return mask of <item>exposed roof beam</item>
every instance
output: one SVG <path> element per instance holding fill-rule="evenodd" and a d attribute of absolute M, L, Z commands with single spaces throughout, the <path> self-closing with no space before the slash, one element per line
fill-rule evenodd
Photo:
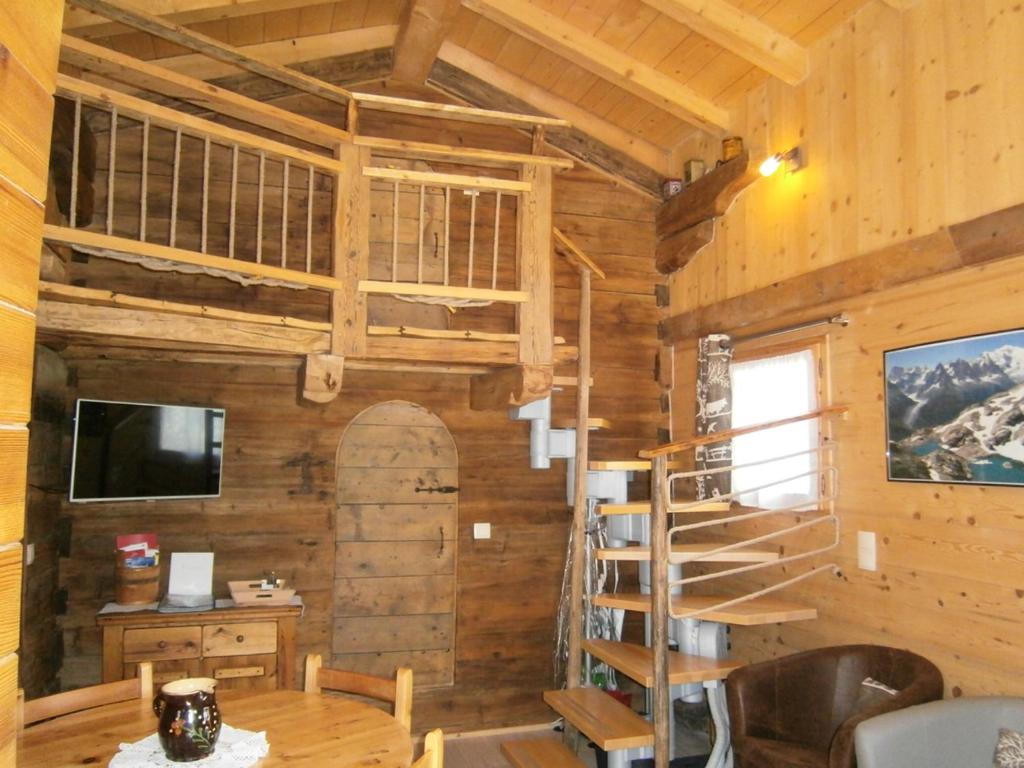
<path fill-rule="evenodd" d="M 329 100 L 347 104 L 350 95 L 345 89 L 328 84 L 281 65 L 253 58 L 240 49 L 135 8 L 123 0 L 75 0 L 76 5 L 160 38 L 195 51 L 211 58 L 277 81 L 285 83 L 295 88 Z"/>
<path fill-rule="evenodd" d="M 808 53 L 801 45 L 725 0 L 643 0 L 643 2 L 661 13 L 690 28 L 699 34 L 789 84 L 794 85 L 802 81 L 808 73 Z"/>
<path fill-rule="evenodd" d="M 328 58 L 333 58 L 392 46 L 397 32 L 396 25 L 382 25 L 281 40 L 238 47 L 237 51 L 248 57 L 277 65 L 288 65 Z M 201 53 L 196 53 L 156 59 L 153 63 L 204 81 L 236 74 L 238 68 L 222 61 L 216 61 Z M 290 66 L 286 71 L 293 71 Z"/>
<path fill-rule="evenodd" d="M 669 176 L 668 153 L 660 148 L 536 85 L 527 81 L 451 42 L 445 42 L 439 52 L 439 59 L 480 79 L 527 104 L 535 110 L 564 120 L 603 143 L 664 176 Z"/>
<path fill-rule="evenodd" d="M 180 74 L 65 34 L 62 38 L 61 60 L 89 72 L 105 76 L 117 82 L 144 89 L 150 92 L 177 99 L 312 143 L 331 149 L 351 138 L 348 133 L 300 115 L 288 112 Z"/>
<path fill-rule="evenodd" d="M 559 55 L 673 115 L 714 133 L 719 133 L 730 125 L 729 112 L 670 77 L 644 64 L 538 7 L 520 0 L 463 0 L 463 5 L 523 37 Z"/>
<path fill-rule="evenodd" d="M 441 45 L 451 29 L 461 4 L 459 0 L 409 0 L 402 18 L 395 45 L 393 78 L 400 81 L 421 84 L 426 80 Z"/>
<path fill-rule="evenodd" d="M 190 24 L 247 15 L 293 9 L 315 4 L 317 0 L 129 0 L 129 5 L 133 8 L 166 18 L 179 24 Z M 131 29 L 120 24 L 109 20 L 103 16 L 85 9 L 77 3 L 68 6 L 65 12 L 63 24 L 64 31 L 73 31 L 76 36 L 88 38 L 104 37 L 121 33 Z"/>
<path fill-rule="evenodd" d="M 662 179 L 669 174 L 667 153 L 619 128 L 451 43 L 445 42 L 427 82 L 440 91 L 477 106 L 523 112 L 538 111 L 572 121 L 573 128 L 547 132 L 547 143 L 633 189 L 660 200 L 660 187 Z"/>

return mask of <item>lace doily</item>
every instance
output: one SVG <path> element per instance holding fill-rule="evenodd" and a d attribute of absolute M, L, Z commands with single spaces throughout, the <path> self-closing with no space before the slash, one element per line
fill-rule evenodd
<path fill-rule="evenodd" d="M 253 732 L 235 728 L 223 724 L 214 753 L 200 761 L 189 764 L 203 767 L 214 766 L 221 768 L 248 768 L 269 753 L 269 745 L 264 732 Z M 168 760 L 160 744 L 158 737 L 155 733 L 137 742 L 121 744 L 118 752 L 109 763 L 109 768 L 180 768 L 183 764 Z"/>

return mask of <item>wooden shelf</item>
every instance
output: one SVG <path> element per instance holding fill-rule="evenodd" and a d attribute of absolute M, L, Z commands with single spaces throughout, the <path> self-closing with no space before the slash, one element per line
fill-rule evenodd
<path fill-rule="evenodd" d="M 698 544 L 674 544 L 669 557 L 669 563 L 676 564 L 686 562 L 747 563 L 768 562 L 779 559 L 779 551 L 759 549 L 740 549 L 714 555 L 693 557 L 720 547 L 724 543 L 702 543 Z M 645 546 L 627 546 L 623 547 L 596 549 L 597 558 L 601 560 L 635 561 L 645 562 L 650 560 L 650 548 Z"/>
<path fill-rule="evenodd" d="M 749 153 L 745 151 L 737 157 L 725 162 L 685 188 L 682 192 L 666 201 L 659 210 L 656 217 L 657 244 L 656 249 L 656 267 L 662 274 L 669 274 L 685 266 L 699 250 L 712 241 L 714 234 L 714 219 L 724 214 L 732 204 L 738 194 L 758 178 L 758 169 L 751 167 Z"/>
<path fill-rule="evenodd" d="M 592 431 L 599 430 L 610 430 L 613 426 L 608 419 L 593 417 L 587 419 L 588 429 Z M 557 429 L 576 429 L 576 419 L 562 419 L 553 422 L 552 426 Z"/>
<path fill-rule="evenodd" d="M 516 768 L 586 768 L 586 764 L 570 751 L 559 741 L 553 738 L 503 742 L 501 746 L 502 754 L 510 764 Z"/>
<path fill-rule="evenodd" d="M 644 646 L 607 640 L 583 640 L 582 646 L 585 651 L 620 671 L 638 683 L 648 688 L 653 687 L 653 649 Z M 729 673 L 744 664 L 735 660 L 717 659 L 668 651 L 669 684 L 673 685 L 725 679 Z"/>
<path fill-rule="evenodd" d="M 638 501 L 619 504 L 598 504 L 596 513 L 604 515 L 649 514 L 651 510 L 650 501 Z M 708 501 L 673 514 L 708 513 L 716 513 L 729 511 L 731 505 L 727 502 L 716 502 Z"/>
<path fill-rule="evenodd" d="M 699 619 L 741 626 L 750 626 L 816 619 L 818 610 L 771 597 L 760 597 L 732 606 L 699 615 Z M 651 608 L 651 596 L 637 593 L 609 593 L 596 596 L 593 604 L 603 607 L 649 613 Z M 705 595 L 672 596 L 672 609 L 677 613 L 702 609 L 714 604 L 733 599 L 736 595 Z"/>
<path fill-rule="evenodd" d="M 546 691 L 543 695 L 546 703 L 583 733 L 599 747 L 606 751 L 654 745 L 653 725 L 600 689 L 596 688 L 576 688 L 554 691 Z"/>

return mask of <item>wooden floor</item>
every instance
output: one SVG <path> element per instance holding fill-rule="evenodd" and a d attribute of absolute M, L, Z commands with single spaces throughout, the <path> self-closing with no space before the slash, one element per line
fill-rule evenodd
<path fill-rule="evenodd" d="M 511 731 L 499 734 L 476 736 L 469 734 L 465 735 L 445 736 L 445 768 L 508 768 L 509 764 L 500 753 L 501 742 L 525 739 L 550 738 L 561 741 L 561 732 L 531 729 L 522 731 Z M 594 751 L 586 746 L 586 740 L 582 738 L 579 753 L 580 759 L 592 768 L 596 768 L 596 760 Z"/>

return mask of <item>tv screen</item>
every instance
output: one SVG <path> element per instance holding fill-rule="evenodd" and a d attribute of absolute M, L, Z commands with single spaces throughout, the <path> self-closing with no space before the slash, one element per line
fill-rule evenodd
<path fill-rule="evenodd" d="M 76 502 L 217 497 L 220 493 L 222 450 L 225 413 L 224 409 L 78 399 L 76 410 L 69 499 Z"/>

